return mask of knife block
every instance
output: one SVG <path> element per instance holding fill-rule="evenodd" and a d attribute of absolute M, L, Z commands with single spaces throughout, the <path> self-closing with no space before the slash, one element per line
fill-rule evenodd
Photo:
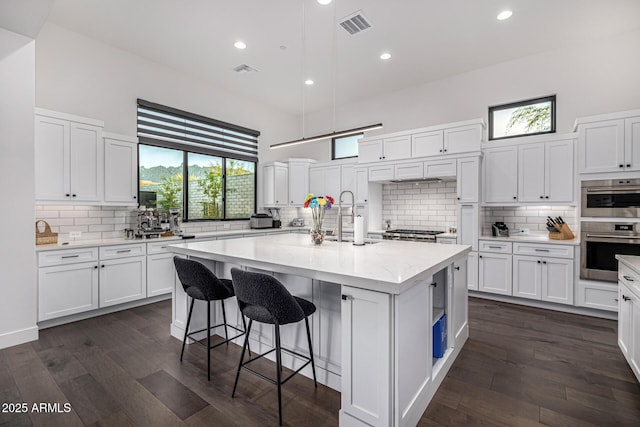
<path fill-rule="evenodd" d="M 558 232 L 549 232 L 549 238 L 551 239 L 562 240 L 570 240 L 575 238 L 575 236 L 571 230 L 566 223 L 565 223 L 555 227 L 559 227 L 559 228 Z"/>

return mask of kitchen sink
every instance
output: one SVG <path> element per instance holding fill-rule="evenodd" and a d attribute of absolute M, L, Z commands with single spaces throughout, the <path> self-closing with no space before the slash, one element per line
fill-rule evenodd
<path fill-rule="evenodd" d="M 383 240 L 379 239 L 364 239 L 364 245 L 375 244 L 379 243 Z M 337 241 L 337 236 L 326 236 L 325 239 L 327 241 Z M 345 238 L 343 238 L 342 241 L 343 242 L 353 243 L 353 238 L 349 237 Z"/>

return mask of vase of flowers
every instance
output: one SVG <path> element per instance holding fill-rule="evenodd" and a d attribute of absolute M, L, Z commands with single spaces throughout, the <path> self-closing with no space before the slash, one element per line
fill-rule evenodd
<path fill-rule="evenodd" d="M 321 245 L 327 232 L 323 229 L 323 221 L 326 210 L 329 210 L 334 203 L 333 197 L 329 196 L 316 196 L 310 192 L 305 199 L 304 206 L 306 208 L 310 208 L 312 212 L 312 227 L 310 233 L 313 244 Z"/>

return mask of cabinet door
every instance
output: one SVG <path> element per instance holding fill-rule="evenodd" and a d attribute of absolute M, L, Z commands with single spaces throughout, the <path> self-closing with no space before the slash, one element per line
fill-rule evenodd
<path fill-rule="evenodd" d="M 355 168 L 355 203 L 360 204 L 367 203 L 368 199 L 368 168 Z"/>
<path fill-rule="evenodd" d="M 581 124 L 579 127 L 579 173 L 588 173 L 611 172 L 624 170 L 624 119 Z"/>
<path fill-rule="evenodd" d="M 355 196 L 356 189 L 355 176 L 355 165 L 351 164 L 347 165 L 341 165 L 341 184 L 340 191 L 344 191 L 348 190 L 353 192 Z"/>
<path fill-rule="evenodd" d="M 394 179 L 403 179 L 407 180 L 412 179 L 422 179 L 424 174 L 423 162 L 414 162 L 412 163 L 406 163 L 396 164 L 394 167 Z"/>
<path fill-rule="evenodd" d="M 305 163 L 289 162 L 288 175 L 288 183 L 289 187 L 288 191 L 289 195 L 289 206 L 302 207 L 304 203 L 305 198 L 309 192 L 309 164 Z"/>
<path fill-rule="evenodd" d="M 630 171 L 636 171 L 640 170 L 640 117 L 630 118 L 625 120 L 625 170 Z"/>
<path fill-rule="evenodd" d="M 629 353 L 632 348 L 632 344 L 633 308 L 633 304 L 631 300 L 632 293 L 630 291 L 623 283 L 619 283 L 618 298 L 618 344 L 622 352 L 628 360 L 629 356 Z"/>
<path fill-rule="evenodd" d="M 640 299 L 636 296 L 632 294 L 630 303 L 632 304 L 631 315 L 632 321 L 630 333 L 632 342 L 629 354 L 629 362 L 631 367 L 640 382 Z"/>
<path fill-rule="evenodd" d="M 100 127 L 71 122 L 70 131 L 70 179 L 71 201 L 101 201 L 103 198 L 104 180 L 104 154 L 102 132 Z"/>
<path fill-rule="evenodd" d="M 572 203 L 574 200 L 574 140 L 547 143 L 545 147 L 545 201 L 556 202 L 563 202 Z"/>
<path fill-rule="evenodd" d="M 468 316 L 468 275 L 467 261 L 465 260 L 453 263 L 453 279 L 452 302 L 451 306 L 453 311 L 449 316 L 452 323 L 454 343 L 458 341 L 459 337 L 464 334 L 466 329 Z"/>
<path fill-rule="evenodd" d="M 383 141 L 383 149 L 382 160 L 390 160 L 407 159 L 411 158 L 411 135 L 402 136 L 391 138 L 385 138 Z"/>
<path fill-rule="evenodd" d="M 529 144 L 518 146 L 518 201 L 523 202 L 543 202 L 545 199 L 545 143 L 538 144 Z"/>
<path fill-rule="evenodd" d="M 100 261 L 100 308 L 115 305 L 126 302 L 141 299 L 147 297 L 146 286 L 146 256 L 134 257 L 110 260 Z"/>
<path fill-rule="evenodd" d="M 463 158 L 457 160 L 457 183 L 456 187 L 457 191 L 457 201 L 464 203 L 477 203 L 479 200 L 480 178 L 479 173 L 479 158 Z"/>
<path fill-rule="evenodd" d="M 105 177 L 105 202 L 127 203 L 133 205 L 137 204 L 137 154 L 137 144 L 113 139 L 105 138 L 104 145 Z"/>
<path fill-rule="evenodd" d="M 513 255 L 513 296 L 539 300 L 541 299 L 541 284 L 542 262 L 539 257 Z"/>
<path fill-rule="evenodd" d="M 443 159 L 441 160 L 436 160 L 428 161 L 424 162 L 424 178 L 435 178 L 456 177 L 457 164 L 455 159 Z"/>
<path fill-rule="evenodd" d="M 412 135 L 411 145 L 412 157 L 418 157 L 438 155 L 443 152 L 443 131 L 426 132 Z"/>
<path fill-rule="evenodd" d="M 389 181 L 394 179 L 394 165 L 390 164 L 386 164 L 388 165 L 372 166 L 368 167 L 369 177 L 369 181 L 375 181 L 373 182 L 382 181 Z"/>
<path fill-rule="evenodd" d="M 70 196 L 69 179 L 69 156 L 70 144 L 69 135 L 70 127 L 69 122 L 62 120 L 41 116 L 35 116 L 35 183 L 37 200 L 68 200 Z"/>
<path fill-rule="evenodd" d="M 471 252 L 468 254 L 467 267 L 467 273 L 468 289 L 478 291 L 478 266 L 479 268 L 478 261 L 479 261 L 477 252 Z"/>
<path fill-rule="evenodd" d="M 480 124 L 475 125 L 465 126 L 444 130 L 444 153 L 450 154 L 463 152 L 476 151 L 480 151 L 482 138 L 482 128 Z"/>
<path fill-rule="evenodd" d="M 328 195 L 334 197 L 335 200 L 339 197 L 341 190 L 341 171 L 340 166 L 330 166 L 325 169 L 325 173 L 324 177 L 325 183 L 324 195 Z"/>
<path fill-rule="evenodd" d="M 484 200 L 488 203 L 501 203 L 505 202 L 510 203 L 517 201 L 517 191 L 518 187 L 517 183 L 518 157 L 517 147 L 504 147 L 500 148 L 488 149 L 484 151 L 483 172 L 484 170 Z"/>
<path fill-rule="evenodd" d="M 147 256 L 147 297 L 151 297 L 164 294 L 171 293 L 173 288 L 175 285 L 175 269 L 173 260 L 174 254 L 172 253 L 164 253 L 162 254 L 151 255 Z"/>
<path fill-rule="evenodd" d="M 275 168 L 275 179 L 274 177 L 275 187 L 274 191 L 275 197 L 275 206 L 287 206 L 289 197 L 288 192 L 288 168 L 283 166 L 276 165 Z"/>
<path fill-rule="evenodd" d="M 510 255 L 483 252 L 479 254 L 479 291 L 507 295 L 512 295 L 512 256 Z"/>
<path fill-rule="evenodd" d="M 91 310 L 98 308 L 98 262 L 89 262 L 69 265 L 40 268 L 38 272 L 38 320 L 42 321 Z"/>
<path fill-rule="evenodd" d="M 342 337 L 342 370 L 341 409 L 348 414 L 373 426 L 388 426 L 391 422 L 391 405 L 393 400 L 390 394 L 391 386 L 391 308 L 390 295 L 346 286 L 342 286 L 342 305 L 341 309 Z"/>
<path fill-rule="evenodd" d="M 309 192 L 315 195 L 321 195 L 325 193 L 324 168 L 322 167 L 311 167 L 309 173 Z"/>
<path fill-rule="evenodd" d="M 382 160 L 383 153 L 382 150 L 382 140 L 373 140 L 375 141 L 358 142 L 358 162 L 362 163 L 371 162 Z"/>
<path fill-rule="evenodd" d="M 263 167 L 262 181 L 263 193 L 263 206 L 275 206 L 275 165 L 268 165 Z"/>
<path fill-rule="evenodd" d="M 574 260 L 572 259 L 542 258 L 542 300 L 552 302 L 573 305 L 574 295 Z"/>
<path fill-rule="evenodd" d="M 457 240 L 458 244 L 467 245 L 471 245 L 473 251 L 478 251 L 478 239 L 479 235 L 478 230 L 478 208 L 477 204 L 465 204 L 458 206 L 458 225 Z"/>

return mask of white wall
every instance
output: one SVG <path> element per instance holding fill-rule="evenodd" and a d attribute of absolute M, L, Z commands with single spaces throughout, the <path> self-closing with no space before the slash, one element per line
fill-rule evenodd
<path fill-rule="evenodd" d="M 35 257 L 34 210 L 34 123 L 33 119 L 35 42 L 31 39 L 0 28 L 0 105 L 0 170 L 2 174 L 3 213 L 2 242 L 0 249 L 0 348 L 6 347 L 37 339 L 37 305 Z"/>
<path fill-rule="evenodd" d="M 543 53 L 473 71 L 435 82 L 365 99 L 338 107 L 336 111 L 336 130 L 383 122 L 383 129 L 366 133 L 368 136 L 475 118 L 487 118 L 488 106 L 557 93 L 557 133 L 572 132 L 574 120 L 578 117 L 640 108 L 640 87 L 638 80 L 640 69 L 640 31 L 635 31 L 612 38 L 571 48 Z M 322 161 L 331 159 L 330 140 L 291 147 L 266 153 L 271 159 L 289 157 L 310 157 Z M 306 136 L 331 132 L 332 109 L 305 116 Z M 284 140 L 299 138 L 295 132 Z"/>

